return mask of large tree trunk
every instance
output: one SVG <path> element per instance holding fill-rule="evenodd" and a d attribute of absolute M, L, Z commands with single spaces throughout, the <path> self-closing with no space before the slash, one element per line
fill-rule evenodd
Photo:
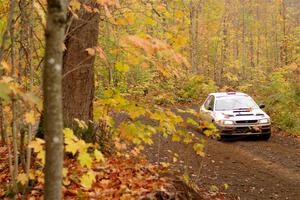
<path fill-rule="evenodd" d="M 67 0 L 48 0 L 48 9 L 46 31 L 45 36 L 46 40 L 45 59 L 45 64 L 43 72 L 44 111 L 44 126 L 46 146 L 45 182 L 45 187 L 44 200 L 62 200 L 62 180 L 63 158 L 63 128 L 62 105 L 62 91 L 61 87 L 62 71 L 63 46 L 64 40 L 66 19 L 67 7 Z"/>
<path fill-rule="evenodd" d="M 72 126 L 75 118 L 85 121 L 92 120 L 93 116 L 94 79 L 94 65 L 95 57 L 88 54 L 86 50 L 87 48 L 91 48 L 97 46 L 97 41 L 99 30 L 99 19 L 100 21 L 99 12 L 91 13 L 81 8 L 77 13 L 78 19 L 74 18 L 70 26 L 65 43 L 67 50 L 64 55 L 63 64 L 63 104 L 64 120 L 65 126 Z M 88 6 L 95 7 L 98 5 L 93 1 L 89 1 Z"/>

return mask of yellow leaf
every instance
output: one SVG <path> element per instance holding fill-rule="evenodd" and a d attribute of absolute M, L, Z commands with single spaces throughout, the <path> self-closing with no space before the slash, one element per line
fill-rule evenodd
<path fill-rule="evenodd" d="M 81 152 L 88 150 L 87 149 L 90 145 L 86 143 L 84 143 L 86 142 L 80 139 L 77 144 L 78 144 L 78 150 Z"/>
<path fill-rule="evenodd" d="M 77 0 L 71 0 L 69 4 L 72 9 L 72 10 L 76 11 L 80 9 L 81 5 L 81 3 Z"/>
<path fill-rule="evenodd" d="M 146 138 L 142 138 L 145 143 L 150 145 L 153 144 L 153 140 L 149 137 L 144 137 Z"/>
<path fill-rule="evenodd" d="M 176 135 L 178 134 L 173 134 L 172 137 L 172 141 L 177 142 L 181 140 L 180 136 Z"/>
<path fill-rule="evenodd" d="M 146 112 L 144 108 L 135 106 L 129 106 L 128 109 L 128 111 L 127 111 L 129 115 L 132 119 L 134 119 L 140 116 L 145 114 L 145 112 Z"/>
<path fill-rule="evenodd" d="M 104 163 L 105 159 L 102 153 L 96 149 L 94 152 L 94 155 L 97 161 L 100 162 L 98 161 L 103 161 Z"/>
<path fill-rule="evenodd" d="M 74 121 L 77 122 L 78 126 L 83 129 L 87 129 L 88 127 L 84 121 L 82 120 L 80 120 L 76 118 L 75 117 Z"/>
<path fill-rule="evenodd" d="M 224 183 L 224 187 L 226 191 L 229 187 L 230 186 L 226 183 Z"/>
<path fill-rule="evenodd" d="M 183 175 L 183 180 L 187 183 L 189 183 L 190 179 L 189 175 L 186 173 Z"/>
<path fill-rule="evenodd" d="M 78 158 L 79 161 L 81 166 L 83 167 L 85 166 L 89 168 L 91 167 L 92 163 L 92 159 L 91 157 L 87 152 L 83 151 L 84 152 L 80 152 Z"/>
<path fill-rule="evenodd" d="M 95 173 L 93 171 L 89 171 L 88 173 L 82 176 L 80 180 L 80 184 L 87 189 L 90 189 L 91 188 L 93 183 L 96 179 Z"/>
<path fill-rule="evenodd" d="M 65 151 L 71 153 L 73 154 L 71 155 L 75 155 L 79 148 L 77 143 L 72 141 L 70 141 L 66 144 Z"/>
<path fill-rule="evenodd" d="M 64 166 L 63 171 L 63 177 L 66 177 L 68 173 L 68 168 L 65 168 Z"/>
<path fill-rule="evenodd" d="M 69 128 L 66 128 L 63 130 L 65 139 L 74 139 L 75 137 L 74 133 L 72 132 L 74 131 Z"/>
<path fill-rule="evenodd" d="M 27 175 L 24 173 L 20 173 L 17 178 L 17 181 L 21 183 L 23 185 L 25 185 L 27 183 L 28 179 Z"/>
<path fill-rule="evenodd" d="M 202 157 L 206 156 L 205 155 L 204 150 L 204 145 L 200 143 L 196 143 L 198 144 L 194 144 L 193 149 L 194 147 L 195 152 Z"/>
<path fill-rule="evenodd" d="M 73 130 L 68 128 L 65 128 L 64 130 L 64 134 L 65 142 L 66 144 L 73 143 L 75 142 L 73 141 L 78 141 L 78 139 L 74 134 Z"/>
<path fill-rule="evenodd" d="M 25 113 L 25 122 L 28 124 L 34 125 L 35 124 L 34 111 L 30 111 L 30 112 Z"/>
<path fill-rule="evenodd" d="M 33 148 L 33 151 L 36 153 L 41 152 L 43 149 L 43 144 L 45 143 L 44 140 L 37 138 L 36 139 L 30 142 L 29 147 L 29 148 Z"/>
<path fill-rule="evenodd" d="M 44 150 L 40 151 L 37 155 L 37 158 L 40 159 L 41 163 L 41 165 L 43 165 L 44 167 L 45 163 L 45 151 Z"/>
<path fill-rule="evenodd" d="M 30 171 L 29 176 L 29 180 L 34 180 L 35 179 L 35 175 L 33 171 Z"/>
<path fill-rule="evenodd" d="M 44 183 L 44 174 L 42 170 L 37 170 L 35 171 L 38 182 L 42 184 Z"/>

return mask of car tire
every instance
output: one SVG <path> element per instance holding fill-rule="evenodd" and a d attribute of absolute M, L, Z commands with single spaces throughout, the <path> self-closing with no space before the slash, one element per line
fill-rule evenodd
<path fill-rule="evenodd" d="M 265 134 L 260 137 L 262 140 L 267 141 L 268 141 L 271 136 L 271 133 L 267 133 L 269 134 Z"/>

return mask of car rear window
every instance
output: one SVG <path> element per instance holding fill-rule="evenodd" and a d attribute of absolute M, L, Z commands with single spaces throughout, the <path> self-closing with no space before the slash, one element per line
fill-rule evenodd
<path fill-rule="evenodd" d="M 254 101 L 251 97 L 247 96 L 235 96 L 233 97 L 224 97 L 217 99 L 216 100 L 215 109 L 216 111 L 233 110 L 239 110 L 251 108 L 254 109 L 258 109 L 259 107 Z"/>

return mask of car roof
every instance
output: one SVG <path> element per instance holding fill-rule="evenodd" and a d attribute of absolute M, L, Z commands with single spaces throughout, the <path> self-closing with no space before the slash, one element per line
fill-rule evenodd
<path fill-rule="evenodd" d="M 208 94 L 211 96 L 215 96 L 217 98 L 223 97 L 227 97 L 242 96 L 246 96 L 248 97 L 249 95 L 245 93 L 239 92 L 219 92 L 215 93 L 212 93 Z"/>

